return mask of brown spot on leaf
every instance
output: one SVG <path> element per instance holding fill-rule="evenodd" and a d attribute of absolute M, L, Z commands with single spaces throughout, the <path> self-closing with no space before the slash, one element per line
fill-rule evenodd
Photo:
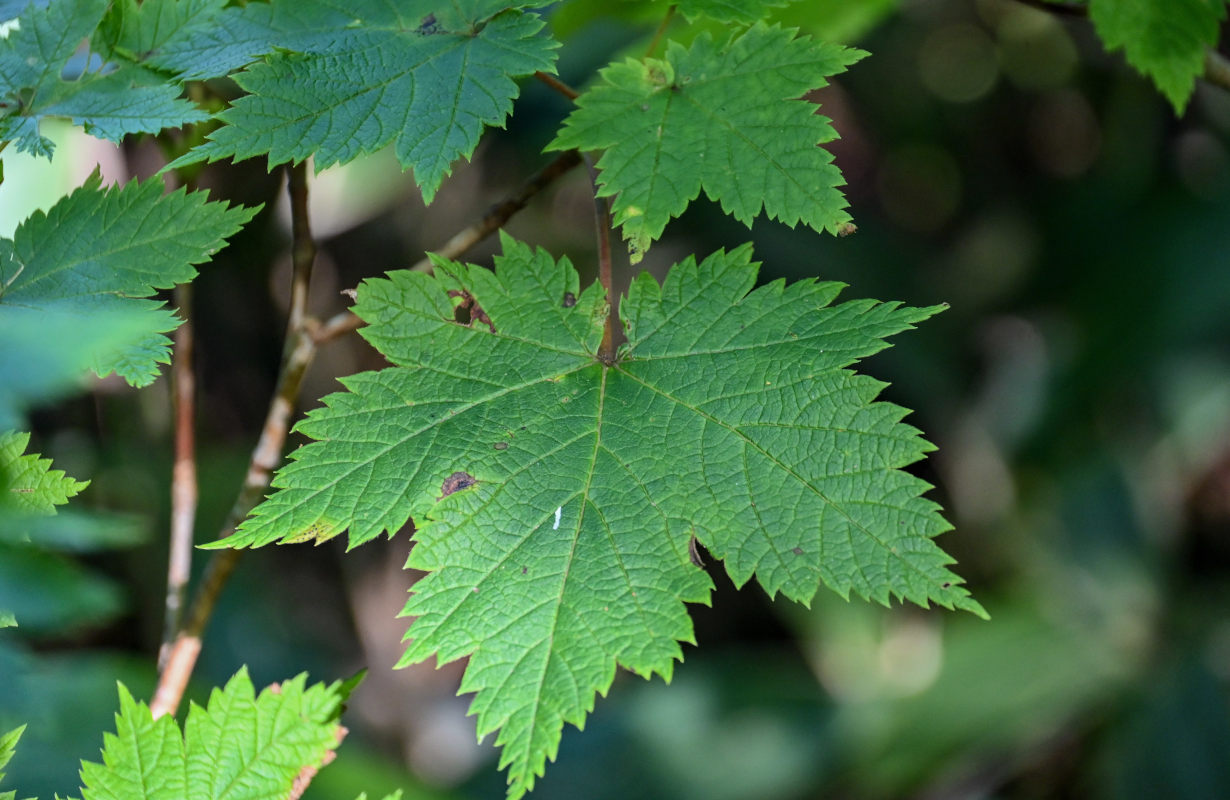
<path fill-rule="evenodd" d="M 949 589 L 952 587 L 952 583 L 948 581 L 946 581 L 942 583 L 942 588 L 945 589 Z"/>
<path fill-rule="evenodd" d="M 523 575 L 527 574 L 527 567 L 524 567 L 523 565 L 521 572 Z"/>
<path fill-rule="evenodd" d="M 470 293 L 464 290 L 450 290 L 446 293 L 452 298 L 459 298 L 460 302 L 454 307 L 454 320 L 460 324 L 472 327 L 476 324 L 486 325 L 492 333 L 496 333 L 496 328 L 488 316 Z"/>
<path fill-rule="evenodd" d="M 797 547 L 792 548 L 792 553 L 796 555 L 803 555 L 804 551 L 801 547 Z"/>
<path fill-rule="evenodd" d="M 577 302 L 577 299 L 575 294 L 571 292 L 565 292 L 562 304 L 564 308 L 569 308 L 575 306 Z"/>
<path fill-rule="evenodd" d="M 858 228 L 853 222 L 846 222 L 837 229 L 837 235 L 842 238 L 849 236 L 857 232 Z"/>
<path fill-rule="evenodd" d="M 457 471 L 448 476 L 444 481 L 441 488 L 442 493 L 437 499 L 441 499 L 476 484 L 476 479 L 468 473 L 463 471 Z"/>
<path fill-rule="evenodd" d="M 502 441 L 496 442 L 493 446 L 495 450 L 507 450 L 509 446 L 508 442 Z"/>

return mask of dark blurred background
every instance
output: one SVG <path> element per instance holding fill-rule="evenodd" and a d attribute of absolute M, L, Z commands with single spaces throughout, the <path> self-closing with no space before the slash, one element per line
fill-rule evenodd
<path fill-rule="evenodd" d="M 845 601 L 824 589 L 809 608 L 771 600 L 753 584 L 737 592 L 716 563 L 714 606 L 693 608 L 698 640 L 669 686 L 622 673 L 581 732 L 570 728 L 534 798 L 639 798 L 727 800 L 826 798 L 1230 798 L 1230 92 L 1201 84 L 1181 120 L 1146 80 L 1101 47 L 1086 20 L 1061 18 L 1006 0 L 804 0 L 780 15 L 820 36 L 851 42 L 874 54 L 815 95 L 844 138 L 831 146 L 845 175 L 858 234 L 838 239 L 761 220 L 749 231 L 703 199 L 673 224 L 644 263 L 659 274 L 682 256 L 754 240 L 765 279 L 818 277 L 848 282 L 847 295 L 952 306 L 863 365 L 940 449 L 917 468 L 956 527 L 940 541 L 993 618 Z M 78 759 L 95 759 L 115 707 L 115 680 L 148 698 L 162 621 L 172 436 L 168 380 L 138 392 L 104 380 L 89 394 L 35 413 L 33 448 L 90 485 L 75 506 L 132 514 L 140 541 L 69 558 L 30 550 L 0 559 L 0 605 L 13 608 L 23 626 L 0 636 L 0 730 L 29 722 L 8 783 L 24 795 L 76 792 Z M 500 798 L 494 748 L 475 744 L 456 665 L 392 671 L 406 623 L 396 618 L 413 577 L 400 569 L 410 544 L 404 535 L 344 554 L 344 542 L 265 549 L 246 555 L 209 630 L 194 690 L 197 698 L 247 663 L 258 686 L 307 670 L 315 681 L 371 670 L 344 720 L 352 734 L 308 795 L 321 800 L 404 787 L 408 798 Z M 289 282 L 288 227 L 281 172 L 250 162 L 212 168 L 201 178 L 218 196 L 268 207 L 193 284 L 200 391 L 201 542 L 215 538 L 240 483 L 274 383 Z M 429 210 L 387 153 L 320 175 L 313 185 L 314 222 L 321 246 L 311 308 L 323 317 L 347 306 L 341 290 L 384 270 L 407 266 L 475 218 L 550 159 L 539 153 L 569 109 L 564 99 L 529 81 L 506 131 L 489 131 L 472 164 L 460 164 Z M 574 0 L 551 19 L 564 41 L 560 76 L 577 87 L 625 47 L 640 53 L 657 24 L 629 6 Z M 591 186 L 579 169 L 554 185 L 508 225 L 514 235 L 570 257 L 585 276 L 594 274 Z M 147 142 L 110 154 L 67 134 L 54 166 L 62 184 L 101 159 L 114 177 L 156 170 L 156 150 Z M 303 392 L 307 406 L 338 387 L 335 378 L 383 363 L 356 335 L 322 350 Z M 23 166 L 8 153 L 0 214 L 12 229 Z M 488 240 L 468 260 L 488 264 L 495 244 Z"/>

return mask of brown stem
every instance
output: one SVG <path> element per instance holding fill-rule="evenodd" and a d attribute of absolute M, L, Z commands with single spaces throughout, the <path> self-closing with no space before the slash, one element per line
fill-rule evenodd
<path fill-rule="evenodd" d="M 614 289 L 612 271 L 612 257 L 610 241 L 611 220 L 609 202 L 606 198 L 598 195 L 598 176 L 596 168 L 592 161 L 586 156 L 585 161 L 593 182 L 595 194 L 595 219 L 599 267 L 598 280 L 606 292 L 607 312 L 603 335 L 597 354 L 598 359 L 608 365 L 614 364 L 617 359 L 619 324 L 617 297 Z"/>
<path fill-rule="evenodd" d="M 664 18 L 654 35 L 647 51 L 646 57 L 652 57 L 659 45 L 666 31 L 673 20 L 677 10 L 677 4 L 672 4 L 668 8 Z"/>
<path fill-rule="evenodd" d="M 568 172 L 582 161 L 578 150 L 569 150 L 559 154 L 555 159 L 528 179 L 514 194 L 491 206 L 481 218 L 455 235 L 440 247 L 431 251 L 440 256 L 449 259 L 457 259 L 474 246 L 507 223 L 510 218 L 527 206 L 530 200 L 557 179 Z M 364 324 L 353 312 L 345 311 L 329 319 L 317 329 L 316 342 L 321 344 L 357 329 Z M 425 257 L 410 267 L 413 271 L 428 272 L 432 269 L 432 262 Z"/>
<path fill-rule="evenodd" d="M 1230 91 L 1230 60 L 1214 49 L 1208 49 L 1205 55 L 1203 78 L 1206 82 Z M 1071 2 L 1048 2 L 1044 0 L 1017 0 L 1018 3 L 1040 10 L 1059 15 L 1074 17 L 1089 17 L 1088 5 Z"/>
<path fill-rule="evenodd" d="M 1210 49 L 1206 53 L 1203 77 L 1208 83 L 1230 91 L 1230 60 L 1217 51 Z"/>
<path fill-rule="evenodd" d="M 1070 2 L 1049 2 L 1045 0 L 1017 0 L 1018 3 L 1040 10 L 1059 15 L 1078 17 L 1088 17 L 1088 6 L 1082 3 Z"/>
<path fill-rule="evenodd" d="M 335 316 L 321 325 L 306 316 L 307 289 L 315 248 L 311 238 L 307 204 L 306 169 L 301 165 L 292 169 L 288 181 L 292 212 L 293 253 L 292 303 L 288 323 L 287 348 L 273 400 L 259 441 L 252 454 L 246 479 L 219 538 L 228 537 L 264 496 L 281 455 L 303 377 L 319 345 L 360 327 L 364 323 L 349 310 Z M 230 549 L 216 551 L 206 566 L 205 574 L 167 657 L 150 707 L 155 716 L 175 713 L 199 655 L 201 639 L 220 594 L 243 551 Z M 515 194 L 492 206 L 482 218 L 452 238 L 436 252 L 447 258 L 456 258 L 501 226 L 547 186 L 581 162 L 580 154 L 574 149 L 561 154 L 523 184 Z M 430 269 L 430 261 L 425 259 L 411 267 L 422 272 Z"/>
<path fill-rule="evenodd" d="M 293 269 L 290 306 L 288 320 L 286 346 L 288 350 L 293 346 L 292 336 L 302 330 L 306 311 L 311 272 L 315 260 L 316 248 L 310 229 L 307 181 L 307 160 L 288 168 L 288 192 L 291 208 L 292 230 L 292 261 Z"/>
<path fill-rule="evenodd" d="M 198 498 L 198 486 L 195 456 L 195 404 L 194 335 L 191 308 L 191 284 L 183 284 L 175 288 L 176 304 L 185 318 L 175 333 L 172 366 L 172 377 L 175 430 L 167 584 L 163 641 L 159 652 L 159 667 L 165 666 L 171 642 L 180 627 L 183 603 L 191 568 L 194 529 Z"/>
<path fill-rule="evenodd" d="M 555 77 L 541 71 L 537 71 L 534 76 L 538 80 L 570 100 L 575 100 L 579 96 L 579 92 L 561 81 Z"/>
<path fill-rule="evenodd" d="M 292 214 L 292 289 L 285 348 L 276 391 L 272 399 L 261 435 L 252 453 L 246 478 L 221 534 L 228 537 L 262 498 L 280 461 L 303 378 L 316 350 L 315 322 L 305 316 L 311 271 L 315 256 L 308 217 L 306 165 L 301 163 L 289 170 L 288 185 Z M 234 569 L 243 550 L 218 550 L 211 559 L 182 626 L 170 649 L 150 706 L 154 717 L 175 713 L 198 657 L 203 634 L 222 590 Z"/>

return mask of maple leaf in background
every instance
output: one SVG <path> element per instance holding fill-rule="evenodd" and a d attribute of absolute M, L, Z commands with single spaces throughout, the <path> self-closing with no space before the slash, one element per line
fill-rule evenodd
<path fill-rule="evenodd" d="M 235 77 L 245 94 L 217 118 L 227 124 L 211 133 L 208 141 L 171 164 L 170 168 L 203 160 L 242 159 L 267 154 L 270 165 L 312 157 L 318 170 L 392 144 L 399 162 L 413 173 L 428 203 L 457 159 L 471 156 L 485 127 L 504 124 L 519 90 L 514 78 L 554 69 L 556 41 L 541 33 L 544 24 L 539 16 L 519 9 L 545 2 L 510 3 L 474 0 L 445 7 L 421 0 L 400 8 L 375 0 L 345 3 L 308 0 L 283 13 L 286 2 L 254 13 L 265 15 L 270 26 L 293 17 L 290 42 L 275 40 L 274 44 L 298 48 L 298 52 L 277 52 Z"/>
<path fill-rule="evenodd" d="M 32 3 L 21 12 L 19 27 L 0 41 L 0 140 L 14 140 L 18 149 L 51 158 L 53 144 L 40 133 L 40 122 L 47 117 L 64 117 L 83 127 L 88 134 L 117 143 L 127 134 L 158 131 L 208 119 L 210 115 L 180 97 L 180 88 L 135 65 L 104 64 L 95 54 L 75 55 L 81 42 L 93 32 L 109 6 L 106 0 L 59 0 L 44 7 Z"/>
<path fill-rule="evenodd" d="M 830 153 L 816 145 L 839 138 L 829 119 L 816 114 L 817 104 L 798 99 L 867 54 L 863 51 L 795 36 L 796 30 L 761 23 L 719 44 L 705 33 L 688 48 L 670 41 L 665 59 L 625 60 L 602 69 L 600 82 L 577 98 L 577 106 L 547 149 L 605 150 L 598 163 L 600 196 L 614 196 L 612 210 L 636 264 L 670 219 L 679 216 L 702 189 L 727 212 L 748 225 L 762 212 L 791 226 L 801 221 L 814 229 L 837 233 L 850 219 L 841 187 L 845 183 Z"/>

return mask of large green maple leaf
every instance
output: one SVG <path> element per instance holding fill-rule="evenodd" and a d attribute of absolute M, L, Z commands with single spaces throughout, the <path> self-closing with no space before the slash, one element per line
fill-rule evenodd
<path fill-rule="evenodd" d="M 1108 50 L 1123 49 L 1128 62 L 1154 82 L 1175 108 L 1176 113 L 1182 114 L 1194 89 L 1196 79 L 1203 74 L 1207 49 L 1217 44 L 1220 26 L 1226 15 L 1225 0 L 1092 0 L 1089 7 L 1090 16 L 1099 36 Z"/>
<path fill-rule="evenodd" d="M 180 89 L 134 65 L 103 65 L 88 57 L 72 71 L 66 67 L 82 40 L 94 31 L 108 7 L 107 0 L 59 0 L 42 8 L 31 3 L 19 17 L 20 26 L 0 42 L 0 140 L 15 140 L 19 149 L 51 157 L 52 143 L 38 132 L 41 119 L 52 116 L 67 117 L 94 136 L 117 142 L 130 133 L 151 132 L 209 119 L 207 114 L 179 97 Z"/>
<path fill-rule="evenodd" d="M 850 220 L 841 187 L 845 183 L 830 153 L 816 145 L 838 138 L 830 120 L 815 113 L 818 105 L 798 99 L 865 55 L 862 51 L 795 36 L 796 30 L 759 24 L 719 45 L 705 33 L 688 48 L 671 41 L 664 59 L 627 60 L 602 69 L 600 82 L 577 99 L 577 106 L 547 149 L 606 150 L 598 162 L 601 197 L 614 195 L 613 212 L 635 260 L 702 191 L 747 225 L 761 212 L 790 225 L 802 222 L 815 229 L 837 232 Z"/>
<path fill-rule="evenodd" d="M 312 439 L 274 479 L 279 488 L 232 536 L 212 546 L 245 546 L 328 538 L 349 529 L 352 546 L 415 521 L 417 542 L 407 566 L 431 572 L 418 583 L 404 613 L 416 617 L 403 663 L 471 657 L 461 689 L 473 693 L 480 735 L 496 730 L 514 798 L 528 790 L 556 750 L 564 722 L 582 725 L 598 692 L 607 692 L 617 666 L 669 678 L 682 642 L 694 639 L 684 602 L 708 602 L 711 580 L 689 559 L 692 536 L 723 562 L 736 585 L 755 577 L 768 592 L 808 603 L 822 581 L 836 591 L 888 602 L 892 596 L 981 612 L 931 539 L 948 528 L 935 504 L 920 497 L 928 485 L 901 470 L 930 449 L 917 430 L 900 422 L 906 410 L 874 399 L 883 385 L 846 367 L 886 346 L 882 340 L 935 312 L 867 301 L 830 305 L 840 286 L 810 281 L 753 288 L 757 271 L 748 247 L 675 266 L 661 287 L 646 274 L 635 281 L 622 305 L 628 339 L 613 367 L 597 360 L 605 303 L 599 286 L 581 291 L 574 267 L 505 237 L 496 272 L 437 259 L 435 278 L 405 270 L 361 285 L 355 310 L 368 324 L 362 333 L 396 366 L 343 379 L 348 391 L 330 396 L 297 427 Z M 478 306 L 469 325 L 454 321 L 454 305 L 469 298 Z"/>
<path fill-rule="evenodd" d="M 135 701 L 127 690 L 120 684 L 120 710 L 116 715 L 116 733 L 104 736 L 103 763 L 82 762 L 82 800 L 262 800 L 289 796 L 293 781 L 304 767 L 318 767 L 326 753 L 338 744 L 337 718 L 349 688 L 343 683 L 306 685 L 304 674 L 257 695 L 244 668 L 221 689 L 214 689 L 206 707 L 191 704 L 182 735 L 172 715 L 153 719 L 147 705 Z"/>
<path fill-rule="evenodd" d="M 556 41 L 542 34 L 543 20 L 520 8 L 545 5 L 547 1 L 513 2 L 506 0 L 469 0 L 447 4 L 422 0 L 395 5 L 377 0 L 344 3 L 327 0 L 309 0 L 295 4 L 296 38 L 289 44 L 300 52 L 280 52 L 235 77 L 247 94 L 218 117 L 227 124 L 210 134 L 208 141 L 172 165 L 232 157 L 239 159 L 268 154 L 270 165 L 314 156 L 317 170 L 393 143 L 400 164 L 413 170 L 426 199 L 431 199 L 456 159 L 471 156 L 485 127 L 503 124 L 519 91 L 513 78 L 554 69 Z M 279 19 L 276 3 L 269 24 Z"/>
<path fill-rule="evenodd" d="M 36 331 L 56 342 L 69 338 L 67 344 L 88 355 L 97 374 L 117 373 L 135 386 L 146 385 L 156 377 L 159 364 L 169 361 L 169 340 L 164 334 L 177 326 L 177 319 L 161 302 L 147 298 L 156 291 L 192 280 L 197 275 L 194 265 L 207 261 L 257 211 L 208 201 L 204 192 L 187 193 L 182 189 L 164 196 L 162 182 L 155 180 L 102 189 L 96 175 L 45 213 L 39 211 L 19 225 L 12 240 L 0 239 L 0 344 L 11 329 L 18 341 Z M 0 376 L 8 358 L 0 353 Z M 8 416 L 0 401 L 0 421 Z"/>

